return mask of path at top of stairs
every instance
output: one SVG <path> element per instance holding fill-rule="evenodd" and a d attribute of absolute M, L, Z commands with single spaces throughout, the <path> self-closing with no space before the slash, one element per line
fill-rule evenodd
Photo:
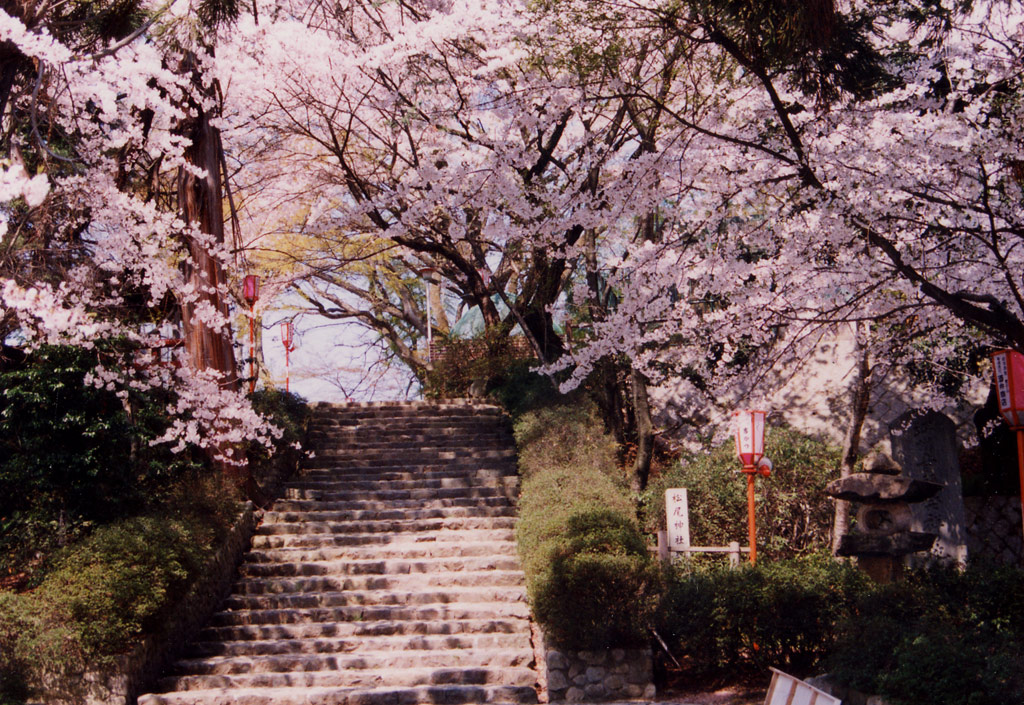
<path fill-rule="evenodd" d="M 414 705 L 420 703 L 537 703 L 536 675 L 523 577 L 513 541 L 515 510 L 511 500 L 517 487 L 515 452 L 508 422 L 497 407 L 481 404 L 400 403 L 316 405 L 306 448 L 314 452 L 270 511 L 266 512 L 229 597 L 186 654 L 158 684 L 160 692 L 142 696 L 138 705 Z"/>

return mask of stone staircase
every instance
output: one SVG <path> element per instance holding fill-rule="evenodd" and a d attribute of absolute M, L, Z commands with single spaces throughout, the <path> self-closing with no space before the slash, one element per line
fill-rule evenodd
<path fill-rule="evenodd" d="M 480 404 L 383 403 L 316 406 L 308 443 L 315 454 L 263 519 L 228 600 L 169 675 L 157 684 L 162 693 L 141 696 L 138 705 L 412 705 L 418 703 L 537 703 L 537 682 L 523 578 L 514 543 L 515 452 L 508 424 L 496 407 Z"/>

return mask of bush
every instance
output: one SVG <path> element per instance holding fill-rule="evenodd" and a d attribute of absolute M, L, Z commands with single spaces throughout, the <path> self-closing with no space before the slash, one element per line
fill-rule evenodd
<path fill-rule="evenodd" d="M 523 483 L 517 536 L 534 614 L 552 640 L 568 649 L 594 649 L 629 646 L 644 643 L 660 592 L 660 570 L 648 553 L 615 462 L 615 444 L 603 431 L 593 407 L 574 399 L 569 403 L 524 413 L 515 425 Z"/>
<path fill-rule="evenodd" d="M 424 396 L 428 398 L 452 398 L 472 396 L 474 385 L 479 385 L 479 394 L 484 393 L 488 389 L 503 382 L 510 369 L 526 363 L 533 355 L 522 344 L 524 339 L 509 336 L 506 330 L 491 328 L 473 339 L 450 338 L 443 344 L 443 353 L 433 360 L 433 367 L 424 381 Z"/>
<path fill-rule="evenodd" d="M 143 634 L 157 631 L 169 610 L 195 580 L 237 516 L 239 504 L 232 485 L 223 479 L 193 479 L 180 485 L 162 514 L 123 519 L 95 529 L 90 536 L 60 551 L 51 558 L 44 574 L 33 589 L 20 593 L 0 592 L 0 698 L 24 696 L 30 682 L 38 682 L 42 674 L 59 676 L 70 687 L 84 671 L 109 664 L 113 657 L 130 649 Z"/>
<path fill-rule="evenodd" d="M 174 456 L 165 448 L 152 448 L 148 442 L 166 430 L 165 400 L 133 391 L 123 400 L 113 392 L 84 383 L 85 375 L 95 367 L 100 356 L 111 365 L 119 352 L 102 353 L 69 346 L 43 346 L 18 367 L 0 373 L 0 574 L 12 572 L 36 556 L 74 539 L 95 524 L 140 511 L 151 496 L 193 464 L 187 455 Z"/>
<path fill-rule="evenodd" d="M 824 494 L 824 486 L 834 477 L 839 461 L 839 450 L 786 426 L 768 428 L 765 443 L 766 456 L 775 463 L 771 477 L 756 479 L 759 555 L 770 560 L 793 557 L 827 549 L 833 507 Z M 691 540 L 697 546 L 724 546 L 733 541 L 747 544 L 747 514 L 746 481 L 740 470 L 731 439 L 706 454 L 691 458 L 663 475 L 653 478 L 643 496 L 644 529 L 652 533 L 665 527 L 664 491 L 668 488 L 683 487 L 688 488 Z"/>
<path fill-rule="evenodd" d="M 263 444 L 252 441 L 247 444 L 246 456 L 254 478 L 261 483 L 271 480 L 273 475 L 283 468 L 295 469 L 301 457 L 300 445 L 304 439 L 310 412 L 308 405 L 302 397 L 296 394 L 274 389 L 262 389 L 256 391 L 249 397 L 255 411 L 267 418 L 282 430 L 282 436 L 274 441 L 275 450 L 272 455 Z"/>
<path fill-rule="evenodd" d="M 692 570 L 685 567 L 674 569 L 670 574 L 665 598 L 659 609 L 658 631 L 676 654 L 686 657 L 693 671 L 702 677 L 729 676 L 762 673 L 772 666 L 800 675 L 810 675 L 832 650 L 837 626 L 850 610 L 852 605 L 868 587 L 867 579 L 856 569 L 822 554 L 795 559 L 746 565 L 736 569 L 725 567 Z"/>
<path fill-rule="evenodd" d="M 900 583 L 875 587 L 860 598 L 837 629 L 838 639 L 828 664 L 838 679 L 859 690 L 882 694 L 892 702 L 907 705 L 995 705 L 999 703 L 1024 702 L 1024 572 L 1017 568 L 980 566 L 963 571 L 940 568 L 908 572 Z"/>

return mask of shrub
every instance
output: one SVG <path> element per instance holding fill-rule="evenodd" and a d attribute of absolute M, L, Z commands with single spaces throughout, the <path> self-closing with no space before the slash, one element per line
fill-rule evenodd
<path fill-rule="evenodd" d="M 274 441 L 275 450 L 272 455 L 261 443 L 251 442 L 246 447 L 246 457 L 254 477 L 260 482 L 266 481 L 281 468 L 295 469 L 301 456 L 300 444 L 304 439 L 310 412 L 305 400 L 299 395 L 275 389 L 260 389 L 249 396 L 254 409 L 282 430 L 282 435 Z"/>
<path fill-rule="evenodd" d="M 895 703 L 949 705 L 993 705 L 997 703 L 1024 702 L 1024 571 L 1015 568 L 975 566 L 963 571 L 941 568 L 907 572 L 900 583 L 876 587 L 862 595 L 839 626 L 837 643 L 828 664 L 838 679 L 862 691 L 882 694 Z"/>
<path fill-rule="evenodd" d="M 647 551 L 615 463 L 615 444 L 603 431 L 593 407 L 574 399 L 569 403 L 524 413 L 515 425 L 516 437 L 520 450 L 520 470 L 524 479 L 517 536 L 534 614 L 549 636 L 564 648 L 591 649 L 628 646 L 644 642 L 660 592 L 660 570 Z"/>
<path fill-rule="evenodd" d="M 474 339 L 449 338 L 445 341 L 442 354 L 434 360 L 433 367 L 424 381 L 424 396 L 431 398 L 450 398 L 471 396 L 473 385 L 480 385 L 479 393 L 484 393 L 489 388 L 502 383 L 510 369 L 528 360 L 533 354 L 522 344 L 524 339 L 509 336 L 505 330 L 490 328 Z"/>
<path fill-rule="evenodd" d="M 172 455 L 165 447 L 153 448 L 148 442 L 163 432 L 167 424 L 164 399 L 133 391 L 123 400 L 113 392 L 86 384 L 84 378 L 102 355 L 105 363 L 113 364 L 119 352 L 102 353 L 69 346 L 43 346 L 19 366 L 0 373 L 0 574 L 24 565 L 33 556 L 69 542 L 93 525 L 142 510 L 146 501 L 191 464 L 188 455 Z"/>
<path fill-rule="evenodd" d="M 839 460 L 839 450 L 786 426 L 768 428 L 765 443 L 765 453 L 775 463 L 771 478 L 758 478 L 756 483 L 759 554 L 769 559 L 792 557 L 827 549 L 833 507 L 824 494 L 824 487 L 834 476 Z M 723 546 L 732 541 L 747 543 L 747 519 L 746 480 L 740 473 L 732 441 L 728 441 L 706 454 L 694 457 L 664 474 L 652 479 L 643 497 L 644 528 L 651 533 L 665 526 L 664 489 L 674 487 L 687 487 L 690 510 L 691 538 L 694 545 Z"/>
<path fill-rule="evenodd" d="M 517 419 L 529 410 L 541 408 L 550 400 L 559 397 L 555 384 L 549 376 L 535 371 L 536 361 L 517 360 L 494 376 L 486 389 L 487 395 L 498 402 L 513 419 Z"/>
<path fill-rule="evenodd" d="M 670 574 L 665 598 L 659 609 L 658 631 L 675 653 L 686 657 L 695 673 L 707 677 L 761 673 L 772 666 L 797 674 L 810 674 L 831 651 L 836 627 L 849 611 L 853 603 L 868 586 L 862 574 L 846 564 L 836 562 L 829 556 L 820 554 L 795 559 L 749 565 L 734 569 L 722 566 L 704 569 L 675 568 Z"/>
<path fill-rule="evenodd" d="M 238 512 L 239 505 L 231 483 L 219 478 L 194 478 L 178 487 L 162 514 L 123 519 L 95 529 L 90 536 L 54 554 L 35 588 L 21 593 L 0 592 L 0 696 L 19 697 L 44 674 L 59 676 L 69 687 L 80 678 L 81 672 L 108 664 L 113 656 L 127 651 L 144 634 L 158 630 L 166 614 L 198 576 Z"/>

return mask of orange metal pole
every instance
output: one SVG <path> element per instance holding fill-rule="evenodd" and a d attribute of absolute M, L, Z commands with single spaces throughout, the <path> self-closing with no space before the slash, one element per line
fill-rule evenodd
<path fill-rule="evenodd" d="M 744 467 L 743 472 L 747 474 L 748 516 L 749 561 L 752 565 L 756 563 L 756 535 L 755 512 L 755 467 Z"/>
<path fill-rule="evenodd" d="M 286 347 L 286 392 L 290 392 L 290 348 Z"/>
<path fill-rule="evenodd" d="M 1022 526 L 1024 526 L 1024 428 L 1017 428 L 1018 468 L 1019 472 L 1021 499 L 1022 521 Z"/>
<path fill-rule="evenodd" d="M 250 310 L 249 321 L 250 352 L 249 359 L 249 391 L 251 395 L 254 392 L 256 379 L 255 380 L 254 362 L 255 364 L 254 343 L 254 318 L 252 310 Z"/>

